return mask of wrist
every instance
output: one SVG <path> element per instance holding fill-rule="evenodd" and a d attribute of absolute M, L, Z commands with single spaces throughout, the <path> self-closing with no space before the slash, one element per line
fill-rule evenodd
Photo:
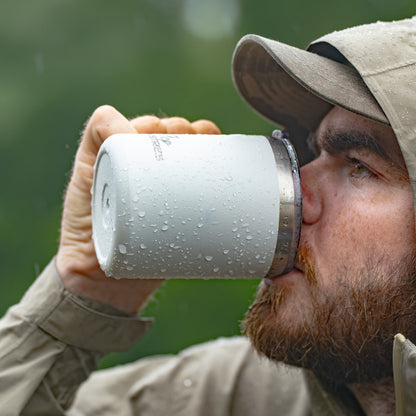
<path fill-rule="evenodd" d="M 137 314 L 144 306 L 154 291 L 163 284 L 164 279 L 122 279 L 118 280 L 110 277 L 105 276 L 96 261 L 86 260 L 82 262 L 75 260 L 76 256 L 71 256 L 70 260 L 58 252 L 56 259 L 56 266 L 58 273 L 65 288 L 69 291 L 79 296 L 84 297 L 111 307 L 128 314 Z"/>

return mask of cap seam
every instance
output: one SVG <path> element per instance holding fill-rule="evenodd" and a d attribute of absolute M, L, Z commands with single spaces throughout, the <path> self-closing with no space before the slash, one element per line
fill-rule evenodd
<path fill-rule="evenodd" d="M 392 65 L 388 67 L 379 70 L 369 71 L 363 71 L 361 70 L 359 71 L 362 76 L 369 76 L 376 75 L 395 70 L 407 67 L 416 64 L 416 59 L 410 61 L 402 63 L 398 65 Z"/>

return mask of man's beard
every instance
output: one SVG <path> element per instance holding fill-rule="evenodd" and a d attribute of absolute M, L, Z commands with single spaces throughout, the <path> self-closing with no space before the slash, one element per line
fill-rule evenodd
<path fill-rule="evenodd" d="M 416 334 L 416 285 L 414 257 L 404 259 L 397 264 L 386 265 L 387 261 L 383 259 L 375 260 L 370 254 L 364 268 L 358 271 L 351 263 L 351 269 L 344 267 L 332 279 L 331 288 L 321 287 L 320 281 L 307 250 L 303 247 L 299 252 L 299 263 L 305 271 L 308 299 L 304 299 L 307 306 L 303 310 L 298 298 L 291 293 L 294 287 L 284 284 L 280 288 L 262 283 L 259 288 L 256 299 L 247 313 L 242 326 L 257 350 L 271 359 L 310 369 L 321 378 L 332 384 L 345 384 L 359 382 L 367 382 L 392 376 L 392 344 L 394 335 L 400 332 L 412 339 Z M 291 308 L 291 316 L 287 315 L 287 307 Z M 287 305 L 293 299 L 294 305 Z"/>

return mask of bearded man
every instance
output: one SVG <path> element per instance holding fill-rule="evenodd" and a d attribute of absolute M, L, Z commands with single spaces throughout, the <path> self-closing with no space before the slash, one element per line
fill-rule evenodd
<path fill-rule="evenodd" d="M 416 413 L 415 365 L 416 313 L 415 251 L 416 247 L 414 185 L 416 181 L 416 95 L 416 18 L 397 22 L 372 24 L 336 32 L 317 40 L 305 51 L 251 34 L 238 43 L 233 58 L 233 80 L 242 97 L 263 116 L 286 127 L 304 163 L 302 169 L 303 219 L 299 250 L 294 270 L 284 275 L 263 278 L 255 301 L 243 321 L 247 337 L 219 340 L 191 348 L 174 357 L 150 357 L 125 366 L 91 374 L 103 353 L 127 349 L 149 328 L 150 321 L 135 317 L 151 293 L 161 284 L 160 280 L 113 280 L 100 271 L 91 238 L 90 192 L 96 155 L 103 140 L 115 133 L 219 133 L 214 123 L 202 120 L 193 123 L 181 118 L 159 119 L 150 115 L 128 120 L 109 105 L 95 110 L 84 131 L 65 199 L 59 249 L 56 257 L 15 307 L 11 308 L 1 322 L 0 352 L 1 407 L 4 414 L 197 415 L 410 415 Z"/>

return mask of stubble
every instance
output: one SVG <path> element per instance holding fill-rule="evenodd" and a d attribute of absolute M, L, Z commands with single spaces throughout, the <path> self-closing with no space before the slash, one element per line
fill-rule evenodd
<path fill-rule="evenodd" d="M 249 337 L 254 347 L 260 352 L 273 360 L 310 369 L 323 379 L 334 384 L 344 384 L 360 382 L 369 382 L 386 377 L 392 377 L 392 344 L 394 335 L 400 332 L 411 338 L 416 336 L 416 290 L 414 257 L 404 259 L 396 264 L 390 264 L 384 259 L 376 259 L 369 254 L 365 267 L 359 270 L 344 266 L 332 276 L 332 283 L 330 287 L 322 287 L 321 280 L 317 274 L 310 254 L 304 246 L 299 251 L 299 262 L 305 272 L 307 291 L 306 308 L 291 293 L 295 288 L 289 285 L 275 286 L 262 283 L 259 288 L 256 299 L 247 313 L 243 322 L 243 329 Z M 296 299 L 296 304 L 288 304 L 292 299 Z M 291 310 L 290 316 L 286 315 L 287 310 Z"/>

